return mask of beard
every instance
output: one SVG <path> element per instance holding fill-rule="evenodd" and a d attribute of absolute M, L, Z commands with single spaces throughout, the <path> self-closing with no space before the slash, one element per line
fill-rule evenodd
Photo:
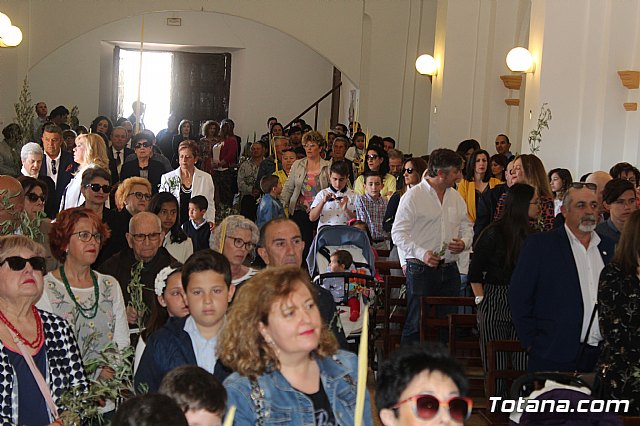
<path fill-rule="evenodd" d="M 587 232 L 591 232 L 595 230 L 597 224 L 597 220 L 595 216 L 590 214 L 584 216 L 580 219 L 580 223 L 578 227 L 579 230 L 586 233 Z"/>

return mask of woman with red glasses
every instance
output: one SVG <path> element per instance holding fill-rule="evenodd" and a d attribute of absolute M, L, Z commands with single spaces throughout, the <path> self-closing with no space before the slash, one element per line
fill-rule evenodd
<path fill-rule="evenodd" d="M 442 346 L 424 346 L 415 344 L 396 352 L 380 366 L 375 395 L 376 404 L 382 423 L 386 426 L 417 425 L 459 425 L 469 418 L 472 408 L 472 399 L 465 397 L 468 387 L 468 382 L 461 367 L 452 359 Z"/>
<path fill-rule="evenodd" d="M 35 304 L 42 295 L 44 285 L 43 276 L 46 272 L 43 246 L 24 236 L 10 235 L 0 237 L 0 388 L 0 424 L 42 425 L 61 424 L 59 416 L 65 409 L 60 400 L 62 395 L 76 386 L 79 393 L 88 386 L 85 376 L 79 349 L 72 330 L 66 321 L 57 316 L 36 308 Z M 28 358 L 34 361 L 31 368 L 27 363 Z"/>

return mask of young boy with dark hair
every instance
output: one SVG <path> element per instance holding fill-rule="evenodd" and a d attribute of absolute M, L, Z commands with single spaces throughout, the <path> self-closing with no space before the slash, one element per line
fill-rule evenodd
<path fill-rule="evenodd" d="M 371 237 L 372 243 L 372 247 L 376 249 L 389 250 L 388 236 L 382 226 L 387 204 L 386 198 L 381 196 L 382 179 L 379 173 L 372 171 L 368 171 L 363 174 L 365 186 L 365 195 L 359 196 L 356 200 L 355 205 L 356 215 L 357 219 L 361 220 L 367 224 Z"/>
<path fill-rule="evenodd" d="M 310 207 L 309 218 L 312 222 L 318 220 L 318 228 L 328 225 L 347 225 L 348 221 L 355 217 L 355 211 L 354 202 L 357 196 L 347 185 L 349 182 L 349 169 L 346 161 L 336 161 L 331 164 L 330 171 L 330 186 L 318 192 Z"/>
<path fill-rule="evenodd" d="M 159 394 L 142 394 L 124 401 L 115 414 L 111 422 L 111 426 L 188 426 L 187 421 L 178 404 L 168 396 Z"/>
<path fill-rule="evenodd" d="M 205 249 L 193 254 L 183 266 L 181 278 L 190 315 L 183 318 L 171 317 L 163 327 L 150 335 L 135 376 L 136 387 L 143 383 L 148 386 L 150 392 L 156 392 L 163 377 L 171 370 L 182 365 L 198 365 L 218 378 L 221 382 L 230 374 L 229 370 L 217 361 L 216 350 L 217 337 L 224 323 L 224 319 L 229 302 L 232 298 L 236 287 L 231 286 L 231 271 L 229 262 L 223 255 L 210 249 Z"/>
<path fill-rule="evenodd" d="M 260 182 L 260 188 L 264 194 L 261 199 L 257 212 L 256 225 L 260 228 L 266 223 L 273 219 L 285 217 L 283 206 L 279 199 L 279 197 L 282 191 L 282 185 L 281 185 L 278 177 L 274 175 L 263 176 Z"/>
<path fill-rule="evenodd" d="M 210 248 L 211 232 L 205 217 L 208 206 L 208 201 L 204 196 L 199 195 L 189 199 L 189 209 L 188 207 L 189 220 L 182 224 L 182 228 L 186 235 L 191 238 L 194 249 L 194 253 L 201 250 Z"/>
<path fill-rule="evenodd" d="M 189 426 L 217 426 L 221 425 L 225 410 L 227 396 L 225 388 L 217 378 L 200 367 L 189 365 L 185 365 L 176 368 L 166 374 L 161 383 L 158 392 L 172 398 L 178 404 L 185 414 Z"/>

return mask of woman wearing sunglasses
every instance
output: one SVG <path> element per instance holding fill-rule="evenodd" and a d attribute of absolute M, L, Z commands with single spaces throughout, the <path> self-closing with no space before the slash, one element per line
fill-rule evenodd
<path fill-rule="evenodd" d="M 391 197 L 388 204 L 383 221 L 383 229 L 388 232 L 391 232 L 401 197 L 413 186 L 420 182 L 427 167 L 426 161 L 419 157 L 416 157 L 405 160 L 403 168 L 403 174 L 404 184 L 400 190 L 395 192 Z"/>
<path fill-rule="evenodd" d="M 359 378 L 357 370 L 358 360 L 355 354 L 338 349 L 338 342 L 321 317 L 307 273 L 298 267 L 274 267 L 266 269 L 244 284 L 227 315 L 226 323 L 218 339 L 218 355 L 223 364 L 235 372 L 224 381 L 228 397 L 228 406 L 236 405 L 235 424 L 246 425 L 298 425 L 321 424 L 347 426 L 353 425 L 356 400 L 356 389 Z M 364 396 L 363 425 L 373 426 L 368 392 Z"/>
<path fill-rule="evenodd" d="M 66 188 L 61 202 L 60 211 L 70 208 L 77 207 L 83 204 L 85 200 L 81 193 L 81 182 L 83 173 L 88 169 L 94 167 L 100 167 L 109 170 L 109 161 L 105 141 L 97 134 L 92 134 L 82 134 L 76 138 L 76 145 L 74 149 L 74 160 L 79 166 L 74 178 L 70 181 Z"/>
<path fill-rule="evenodd" d="M 81 192 L 85 199 L 85 203 L 83 206 L 93 211 L 111 231 L 111 236 L 103 244 L 98 257 L 93 266 L 97 267 L 104 261 L 127 246 L 126 240 L 124 236 L 128 229 L 128 223 L 123 225 L 123 219 L 117 212 L 104 205 L 109 198 L 112 189 L 111 182 L 111 177 L 108 171 L 103 168 L 95 168 L 87 169 L 83 175 L 82 182 Z"/>
<path fill-rule="evenodd" d="M 38 306 L 65 319 L 74 331 L 80 348 L 83 363 L 97 359 L 108 344 L 115 343 L 120 350 L 129 345 L 129 331 L 121 288 L 117 280 L 111 276 L 98 273 L 91 268 L 97 257 L 103 242 L 109 237 L 110 231 L 93 211 L 85 208 L 74 208 L 60 212 L 52 225 L 51 236 L 51 245 L 54 255 L 62 263 L 60 267 L 44 277 L 45 289 Z M 105 365 L 98 369 L 94 378 L 107 379 L 113 377 L 115 370 Z M 115 407 L 107 405 L 105 412 Z"/>
<path fill-rule="evenodd" d="M 256 274 L 257 270 L 245 265 L 248 255 L 253 253 L 259 238 L 259 232 L 258 228 L 254 222 L 240 215 L 232 215 L 226 217 L 218 227 L 214 230 L 212 240 L 212 248 L 225 256 L 231 265 L 232 285 L 236 286 L 236 290 L 242 284 Z"/>
<path fill-rule="evenodd" d="M 20 176 L 16 179 L 21 183 L 24 196 L 24 206 L 23 211 L 31 222 L 32 227 L 35 234 L 31 235 L 35 241 L 42 244 L 45 248 L 45 257 L 47 265 L 47 272 L 57 268 L 58 263 L 51 253 L 49 246 L 49 233 L 51 225 L 51 220 L 47 218 L 44 210 L 48 192 L 48 188 L 44 181 L 26 176 Z"/>
<path fill-rule="evenodd" d="M 34 305 L 43 293 L 43 276 L 46 272 L 43 246 L 24 236 L 0 236 L 0 372 L 0 408 L 0 424 L 51 425 L 65 409 L 59 402 L 62 394 L 77 386 L 81 390 L 87 386 L 79 350 L 72 330 L 67 323 L 57 316 L 37 309 Z M 25 362 L 29 357 L 34 361 L 33 369 Z"/>
<path fill-rule="evenodd" d="M 147 179 L 151 184 L 152 193 L 157 193 L 161 178 L 165 170 L 163 165 L 152 157 L 153 153 L 153 144 L 148 134 L 142 132 L 135 135 L 132 139 L 131 145 L 136 156 L 136 160 L 125 162 L 121 169 L 120 178 L 122 180 L 135 176 Z"/>
<path fill-rule="evenodd" d="M 375 145 L 377 146 L 369 146 L 366 152 L 364 172 L 373 171 L 380 173 L 383 177 L 382 182 L 383 186 L 380 194 L 388 200 L 396 191 L 396 180 L 394 176 L 389 173 L 389 162 L 387 154 L 382 147 Z M 354 186 L 354 191 L 359 195 L 365 195 L 364 180 L 364 176 L 360 175 L 355 181 Z"/>
<path fill-rule="evenodd" d="M 460 366 L 451 358 L 442 346 L 424 346 L 415 344 L 395 353 L 381 365 L 376 386 L 376 404 L 382 423 L 387 426 L 430 425 L 460 425 L 470 417 L 472 409 L 472 399 L 465 397 L 468 387 L 468 383 Z"/>

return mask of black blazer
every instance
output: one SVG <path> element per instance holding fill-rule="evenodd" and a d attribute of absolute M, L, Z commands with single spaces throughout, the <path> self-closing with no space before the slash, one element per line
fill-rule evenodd
<path fill-rule="evenodd" d="M 45 212 L 47 215 L 47 217 L 53 220 L 57 215 L 60 204 L 56 204 L 56 190 L 55 185 L 52 179 L 48 176 L 39 176 L 38 179 L 46 183 L 47 187 L 47 199 L 45 203 Z"/>
<path fill-rule="evenodd" d="M 121 181 L 120 176 L 118 172 L 116 161 L 113 155 L 113 151 L 111 147 L 107 147 L 107 152 L 109 160 L 109 169 L 111 174 L 112 180 L 112 184 Z M 124 166 L 127 156 L 134 153 L 132 149 L 125 147 L 123 150 L 121 158 L 122 164 L 124 168 Z"/>
<path fill-rule="evenodd" d="M 150 159 L 149 164 L 147 168 L 148 172 L 148 179 L 151 184 L 153 194 L 157 193 L 160 183 L 161 177 L 165 172 L 165 168 L 160 162 Z M 121 180 L 123 180 L 135 176 L 140 176 L 140 167 L 138 161 L 129 161 L 124 164 L 121 169 Z"/>
<path fill-rule="evenodd" d="M 522 346 L 529 351 L 529 371 L 574 371 L 582 338 L 583 307 L 582 294 L 576 265 L 568 236 L 564 226 L 548 232 L 533 234 L 526 239 L 511 278 L 508 297 L 512 315 L 512 319 Z M 608 264 L 614 252 L 614 242 L 600 235 L 601 241 L 598 246 L 604 265 Z"/>
<path fill-rule="evenodd" d="M 78 164 L 74 162 L 72 153 L 62 150 L 59 161 L 57 179 L 55 183 L 55 200 L 51 201 L 55 204 L 55 212 L 57 213 L 58 209 L 67 186 L 72 179 L 74 174 L 77 170 Z M 38 178 L 42 179 L 47 176 L 47 169 L 46 158 L 43 157 L 43 161 Z M 49 178 L 53 181 L 50 175 Z M 44 156 L 46 157 L 46 152 Z"/>

